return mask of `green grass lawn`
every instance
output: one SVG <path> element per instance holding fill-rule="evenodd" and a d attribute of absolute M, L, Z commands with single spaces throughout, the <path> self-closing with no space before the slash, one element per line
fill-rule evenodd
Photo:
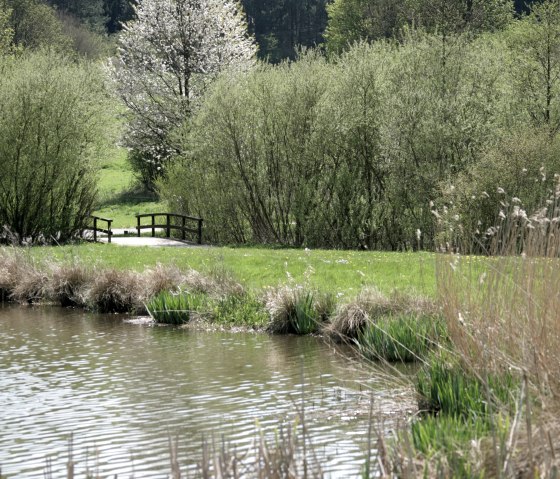
<path fill-rule="evenodd" d="M 205 272 L 216 270 L 226 270 L 246 286 L 256 289 L 293 281 L 298 284 L 308 284 L 323 291 L 351 295 L 366 286 L 374 286 L 387 293 L 395 289 L 433 296 L 435 289 L 435 255 L 428 253 L 400 253 L 321 250 L 275 249 L 244 247 L 173 248 L 133 247 L 103 244 L 84 244 L 75 246 L 37 247 L 30 249 L 30 254 L 39 259 L 71 260 L 78 259 L 89 264 L 141 271 L 158 263 L 175 265 L 181 268 L 192 268 Z"/>
<path fill-rule="evenodd" d="M 112 228 L 131 228 L 136 225 L 135 215 L 144 213 L 165 212 L 165 205 L 157 201 L 153 194 L 141 191 L 136 187 L 134 176 L 126 157 L 126 149 L 119 149 L 114 158 L 104 161 L 101 166 L 98 185 L 99 195 L 99 202 L 94 215 L 113 220 Z"/>

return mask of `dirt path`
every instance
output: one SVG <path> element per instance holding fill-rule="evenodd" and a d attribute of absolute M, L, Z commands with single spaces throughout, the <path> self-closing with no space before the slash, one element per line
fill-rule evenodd
<path fill-rule="evenodd" d="M 210 246 L 204 245 L 200 245 L 193 243 L 168 238 L 145 236 L 137 237 L 135 229 L 113 229 L 113 234 L 118 236 L 112 236 L 112 244 L 128 246 L 140 246 L 163 247 L 203 248 L 207 248 Z M 98 241 L 107 243 L 107 236 L 98 237 Z M 125 231 L 132 234 L 124 236 L 119 236 L 125 234 Z"/>

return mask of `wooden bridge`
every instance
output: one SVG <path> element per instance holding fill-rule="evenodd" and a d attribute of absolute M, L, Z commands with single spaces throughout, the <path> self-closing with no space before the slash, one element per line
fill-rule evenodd
<path fill-rule="evenodd" d="M 116 230 L 111 227 L 113 220 L 96 216 L 91 216 L 93 221 L 92 232 L 94 242 L 101 241 L 110 243 L 112 242 L 120 244 L 133 245 L 172 246 L 184 246 L 193 245 L 192 241 L 187 241 L 187 234 L 197 240 L 195 244 L 202 245 L 202 233 L 203 219 L 191 216 L 172 213 L 148 213 L 148 214 L 136 214 L 136 242 L 133 236 L 127 234 L 129 230 Z M 142 236 L 142 230 L 151 230 L 151 237 Z M 178 236 L 171 236 L 172 230 L 180 232 Z M 100 223 L 106 223 L 104 228 L 100 227 Z M 155 234 L 163 232 L 164 236 Z M 151 220 L 146 224 L 146 218 Z M 124 237 L 120 237 L 121 233 Z"/>

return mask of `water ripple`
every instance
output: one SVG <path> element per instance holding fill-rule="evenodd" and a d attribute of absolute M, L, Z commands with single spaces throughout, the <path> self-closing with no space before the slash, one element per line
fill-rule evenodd
<path fill-rule="evenodd" d="M 200 459 L 202 439 L 227 442 L 240 450 L 248 449 L 260 434 L 273 440 L 281 422 L 287 427 L 294 427 L 303 389 L 307 429 L 316 454 L 330 478 L 358 476 L 365 454 L 369 396 L 360 392 L 359 385 L 370 380 L 370 373 L 364 373 L 314 338 L 274 337 L 256 334 L 205 333 L 124 323 L 118 316 L 98 316 L 54 308 L 1 308 L 0 313 L 0 404 L 0 461 L 2 472 L 10 477 L 42 478 L 48 460 L 54 478 L 65 477 L 69 433 L 74 434 L 73 449 L 78 475 L 88 470 L 125 477 L 148 478 L 165 477 L 169 466 L 169 435 L 178 435 L 180 464 L 195 464 Z M 401 408 L 408 396 L 379 388 L 375 399 L 389 412 Z M 385 419 L 391 426 L 392 414 L 384 414 Z"/>

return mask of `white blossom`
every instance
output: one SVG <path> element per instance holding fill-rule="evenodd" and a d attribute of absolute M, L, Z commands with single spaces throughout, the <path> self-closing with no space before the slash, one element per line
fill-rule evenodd
<path fill-rule="evenodd" d="M 216 75 L 225 69 L 241 70 L 249 68 L 254 62 L 256 47 L 254 40 L 248 36 L 245 16 L 236 0 L 141 0 L 136 8 L 136 20 L 126 24 L 119 40 L 117 57 L 110 67 L 117 91 L 132 114 L 127 145 L 137 150 L 151 150 L 150 157 L 161 163 L 174 150 L 169 140 L 169 133 L 184 122 L 192 112 L 196 102 Z"/>

